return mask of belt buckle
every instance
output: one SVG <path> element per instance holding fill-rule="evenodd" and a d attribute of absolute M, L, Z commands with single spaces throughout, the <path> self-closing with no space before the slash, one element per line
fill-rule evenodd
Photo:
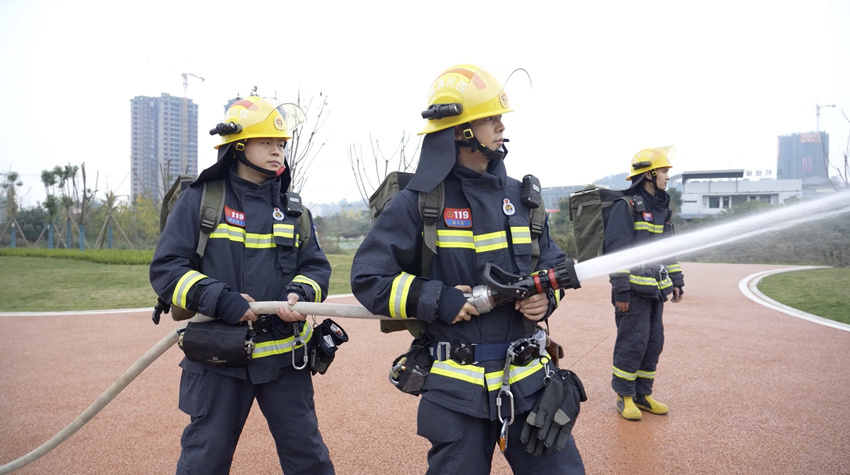
<path fill-rule="evenodd" d="M 255 331 L 262 333 L 266 333 L 272 330 L 274 325 L 274 322 L 270 315 L 261 315 L 254 324 Z"/>
<path fill-rule="evenodd" d="M 462 344 L 458 347 L 455 347 L 452 353 L 452 359 L 459 363 L 463 365 L 471 364 L 475 362 L 475 356 L 474 345 L 468 345 Z"/>
<path fill-rule="evenodd" d="M 451 358 L 451 344 L 448 342 L 437 342 L 435 346 L 435 353 L 434 358 L 438 361 L 444 361 Z"/>

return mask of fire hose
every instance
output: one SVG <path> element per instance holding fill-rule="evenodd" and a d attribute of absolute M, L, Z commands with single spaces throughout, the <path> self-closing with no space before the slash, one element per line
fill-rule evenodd
<path fill-rule="evenodd" d="M 511 274 L 489 263 L 485 265 L 483 276 L 486 285 L 476 286 L 471 293 L 465 294 L 467 298 L 482 314 L 490 311 L 497 306 L 515 299 L 524 299 L 538 293 L 543 293 L 551 289 L 580 288 L 573 261 L 566 261 L 554 268 L 537 272 L 527 277 L 522 277 Z M 188 322 L 183 322 L 176 330 L 171 331 L 150 349 L 111 385 L 102 395 L 67 426 L 42 445 L 21 457 L 0 467 L 0 475 L 10 473 L 38 459 L 55 448 L 74 434 L 96 415 L 151 364 L 178 341 L 179 332 Z M 249 302 L 250 308 L 256 314 L 274 314 L 280 306 L 286 306 L 304 315 L 318 315 L 330 317 L 372 319 L 391 319 L 389 317 L 372 314 L 366 308 L 359 305 L 301 302 L 291 305 L 284 301 Z M 188 321 L 204 321 L 210 318 L 199 315 Z"/>

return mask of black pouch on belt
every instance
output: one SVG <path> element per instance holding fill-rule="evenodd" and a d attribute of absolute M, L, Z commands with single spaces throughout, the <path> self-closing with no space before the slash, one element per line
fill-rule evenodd
<path fill-rule="evenodd" d="M 187 359 L 219 367 L 236 367 L 246 365 L 251 359 L 254 346 L 254 332 L 252 328 L 244 323 L 233 325 L 217 320 L 206 322 L 189 322 L 184 329 L 179 330 L 178 344 L 183 351 Z"/>
<path fill-rule="evenodd" d="M 424 339 L 417 338 L 412 343 L 407 352 L 394 360 L 389 373 L 389 379 L 392 384 L 404 393 L 415 395 L 419 395 L 424 391 L 423 389 L 433 363 L 433 358 L 430 351 L 430 342 Z"/>

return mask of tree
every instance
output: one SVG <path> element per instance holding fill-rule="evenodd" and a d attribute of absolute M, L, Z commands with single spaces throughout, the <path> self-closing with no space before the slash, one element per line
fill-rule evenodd
<path fill-rule="evenodd" d="M 388 174 L 392 171 L 399 171 L 406 172 L 414 170 L 417 162 L 415 158 L 421 144 L 421 137 L 417 142 L 412 152 L 408 154 L 408 148 L 411 144 L 410 140 L 411 136 L 407 133 L 402 133 L 401 139 L 391 154 L 386 155 L 380 146 L 379 141 L 370 134 L 371 160 L 367 159 L 363 156 L 362 148 L 354 144 L 350 144 L 348 150 L 349 162 L 363 202 L 368 208 L 369 198 Z"/>
<path fill-rule="evenodd" d="M 559 247 L 568 257 L 573 258 L 577 256 L 577 252 L 575 247 L 574 228 L 573 223 L 570 219 L 569 197 L 565 197 L 558 202 L 559 212 L 550 217 L 550 235 Z"/>
<path fill-rule="evenodd" d="M 3 236 L 11 226 L 14 234 L 15 227 L 20 227 L 17 222 L 16 217 L 19 208 L 18 195 L 18 189 L 24 184 L 19 179 L 18 172 L 10 171 L 2 175 L 4 179 L 0 183 L 0 191 L 2 191 L 0 198 L 5 200 L 5 210 L 6 223 L 3 229 Z M 23 236 L 25 242 L 27 241 L 25 236 Z"/>
<path fill-rule="evenodd" d="M 290 190 L 300 193 L 307 181 L 307 171 L 315 158 L 327 143 L 327 137 L 321 138 L 319 132 L 324 125 L 331 112 L 326 112 L 327 104 L 327 97 L 320 92 L 318 104 L 314 106 L 314 97 L 302 105 L 301 91 L 299 90 L 296 104 L 301 107 L 308 119 L 306 123 L 311 126 L 311 130 L 306 135 L 303 127 L 297 128 L 292 134 L 289 146 L 290 154 L 288 159 L 292 180 Z M 311 114 L 315 114 L 312 120 L 310 120 Z"/>
<path fill-rule="evenodd" d="M 95 189 L 86 187 L 87 180 L 84 162 L 81 166 L 73 166 L 69 164 L 63 167 L 54 167 L 52 171 L 42 171 L 42 178 L 43 182 L 57 184 L 61 193 L 60 203 L 65 209 L 67 243 L 64 243 L 68 249 L 71 245 L 71 228 L 72 224 L 77 227 L 79 234 L 80 249 L 85 250 L 85 227 L 90 209 L 96 192 L 97 180 L 95 180 Z M 81 174 L 80 183 L 78 183 L 77 173 Z M 74 215 L 77 218 L 75 222 Z"/>

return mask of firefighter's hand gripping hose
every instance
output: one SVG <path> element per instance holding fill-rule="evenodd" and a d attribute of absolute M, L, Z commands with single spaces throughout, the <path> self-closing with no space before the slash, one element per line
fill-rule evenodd
<path fill-rule="evenodd" d="M 464 294 L 469 303 L 473 304 L 481 314 L 492 311 L 497 306 L 513 300 L 522 300 L 539 293 L 546 293 L 551 290 L 566 289 L 577 289 L 581 287 L 575 268 L 575 264 L 570 258 L 552 268 L 537 271 L 529 276 L 520 276 L 512 274 L 489 262 L 485 264 L 482 277 L 486 284 L 474 287 L 471 293 Z"/>

